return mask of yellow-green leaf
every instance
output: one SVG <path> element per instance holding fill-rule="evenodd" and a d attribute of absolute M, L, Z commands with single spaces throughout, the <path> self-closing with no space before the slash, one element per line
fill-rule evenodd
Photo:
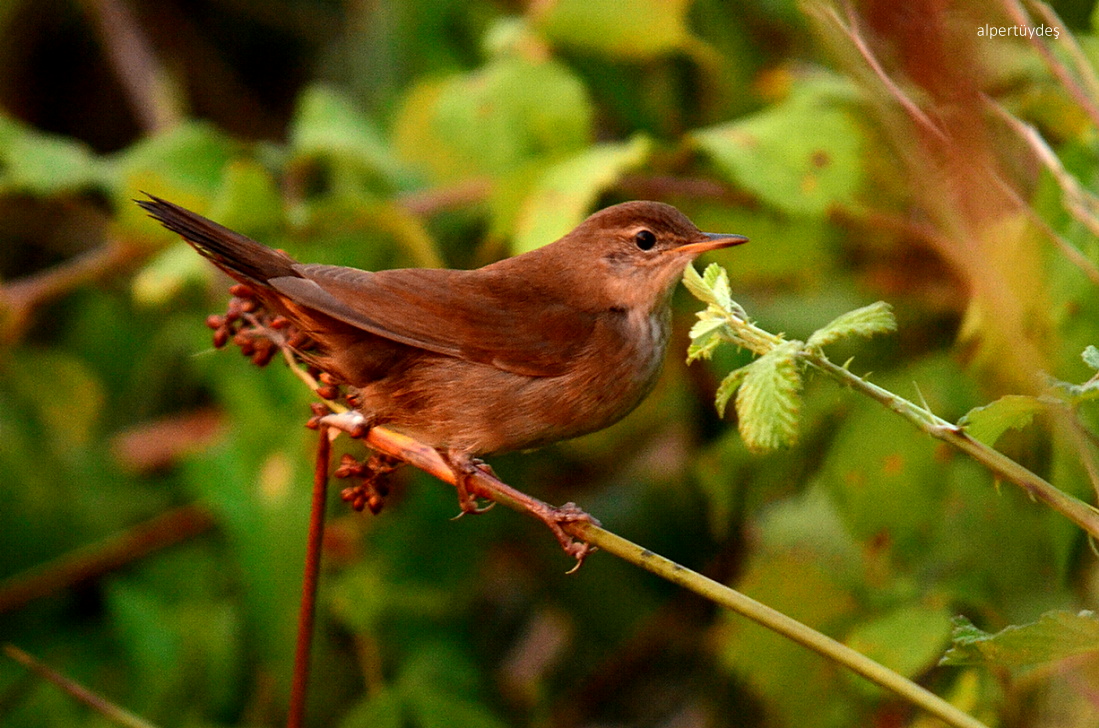
<path fill-rule="evenodd" d="M 537 18 L 537 26 L 551 42 L 593 50 L 610 56 L 635 59 L 648 58 L 688 46 L 692 40 L 685 20 L 691 0 L 558 0 L 552 3 L 543 3 L 546 11 Z"/>
<path fill-rule="evenodd" d="M 572 70 L 555 60 L 535 61 L 519 57 L 501 57 L 474 71 L 438 80 L 424 81 L 412 88 L 403 102 L 395 124 L 395 144 L 403 157 L 442 181 L 482 175 L 497 177 L 509 174 L 537 160 L 556 159 L 584 148 L 590 142 L 593 108 L 585 87 Z"/>
<path fill-rule="evenodd" d="M 854 202 L 862 184 L 862 130 L 849 109 L 841 87 L 834 81 L 809 82 L 785 101 L 748 117 L 695 132 L 691 137 L 727 178 L 782 212 L 795 215 L 820 216 L 834 205 Z"/>
<path fill-rule="evenodd" d="M 629 142 L 595 145 L 551 166 L 542 176 L 520 208 L 513 248 L 515 254 L 523 253 L 554 241 L 571 230 L 585 218 L 601 192 L 615 181 L 626 171 L 641 164 L 649 156 L 651 141 L 643 135 L 636 135 Z"/>
<path fill-rule="evenodd" d="M 797 361 L 798 342 L 786 342 L 776 347 L 750 364 L 737 392 L 736 407 L 739 419 L 739 428 L 746 445 L 754 451 L 767 451 L 790 446 L 796 440 L 798 417 L 800 412 L 802 380 Z"/>
<path fill-rule="evenodd" d="M 876 334 L 896 331 L 896 321 L 889 303 L 879 301 L 867 306 L 844 313 L 825 326 L 813 333 L 806 344 L 811 347 L 822 347 L 848 337 L 855 336 L 869 337 Z"/>
<path fill-rule="evenodd" d="M 994 635 L 979 629 L 963 616 L 954 618 L 953 645 L 942 658 L 940 664 L 951 665 L 980 664 L 1006 666 L 1019 666 L 1048 662 L 1080 654 L 1099 652 L 1099 619 L 1093 611 L 1072 612 L 1064 611 L 1051 611 L 1043 614 L 1038 621 L 1024 625 L 1007 627 Z"/>
<path fill-rule="evenodd" d="M 1021 429 L 1031 422 L 1035 414 L 1044 410 L 1046 406 L 1040 399 L 1026 395 L 1007 395 L 987 405 L 975 408 L 962 417 L 958 424 L 965 429 L 968 435 L 992 447 L 1007 429 Z"/>
<path fill-rule="evenodd" d="M 741 385 L 747 375 L 750 365 L 746 365 L 730 372 L 722 381 L 717 390 L 715 397 L 715 405 L 719 416 L 724 416 L 728 401 Z"/>

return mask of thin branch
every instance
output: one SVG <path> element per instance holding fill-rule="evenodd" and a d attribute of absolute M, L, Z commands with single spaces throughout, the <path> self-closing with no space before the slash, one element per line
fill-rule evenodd
<path fill-rule="evenodd" d="M 287 724 L 288 728 L 300 728 L 304 725 L 317 592 L 321 563 L 331 445 L 331 440 L 337 433 L 322 425 L 319 429 L 320 434 L 316 456 L 310 520 L 298 623 L 295 657 Z"/>
<path fill-rule="evenodd" d="M 177 125 L 183 116 L 182 111 L 173 103 L 167 80 L 167 75 L 149 46 L 132 12 L 123 0 L 82 0 L 81 4 L 92 18 L 105 54 L 129 100 L 131 109 L 146 132 L 155 132 Z"/>
<path fill-rule="evenodd" d="M 206 508 L 196 505 L 188 505 L 164 513 L 105 540 L 70 552 L 54 560 L 8 578 L 0 583 L 0 613 L 12 611 L 35 599 L 50 595 L 75 584 L 93 579 L 168 546 L 187 540 L 211 528 L 215 522 Z"/>
<path fill-rule="evenodd" d="M 574 537 L 723 606 L 844 666 L 954 726 L 961 728 L 983 728 L 984 724 L 920 686 L 841 643 L 816 631 L 784 614 L 726 586 L 627 540 L 591 522 L 581 521 L 562 525 L 563 529 Z M 370 429 L 362 440 L 372 449 L 400 459 L 452 485 L 456 483 L 456 475 L 435 449 L 399 433 L 377 426 Z M 520 512 L 530 513 L 529 496 L 521 494 L 484 472 L 478 471 L 472 476 L 482 493 L 492 493 L 493 501 Z"/>
<path fill-rule="evenodd" d="M 1099 539 L 1099 510 L 1092 506 L 1057 488 L 1049 482 L 995 449 L 971 437 L 960 427 L 943 419 L 926 409 L 854 374 L 844 367 L 834 364 L 819 349 L 803 346 L 798 355 L 802 360 L 838 382 L 878 402 L 929 435 L 947 443 L 968 455 L 1001 479 L 1014 483 L 1025 490 L 1031 497 L 1046 504 L 1072 521 L 1094 537 Z M 767 338 L 776 336 L 727 310 L 722 315 L 730 331 L 721 337 L 738 346 L 745 346 L 745 342 L 763 342 L 756 346 L 747 347 L 759 356 L 771 350 L 776 344 Z"/>
<path fill-rule="evenodd" d="M 125 728 L 156 728 L 155 725 L 115 704 L 101 695 L 72 680 L 44 664 L 31 655 L 11 644 L 5 644 L 2 649 L 6 655 L 30 670 L 40 677 L 50 682 L 78 701 L 94 710 L 112 722 Z"/>
<path fill-rule="evenodd" d="M 1094 537 L 1099 538 L 1099 510 L 1057 488 L 1052 484 L 997 450 L 971 437 L 961 428 L 944 420 L 913 403 L 860 377 L 833 363 L 820 353 L 806 353 L 806 360 L 816 368 L 838 381 L 882 404 L 931 436 L 947 443 L 968 455 L 999 477 L 1023 488 L 1030 496 L 1044 503 L 1071 520 Z"/>
<path fill-rule="evenodd" d="M 1052 28 L 1057 28 L 1064 31 L 1061 35 L 1055 38 L 1067 52 L 1074 64 L 1075 70 L 1085 85 L 1088 96 L 1093 99 L 1099 98 L 1099 78 L 1095 73 L 1091 62 L 1077 42 L 1074 36 L 1049 4 L 1035 0 L 1030 0 L 1030 5 L 1035 8 L 1043 20 Z"/>
<path fill-rule="evenodd" d="M 1070 95 L 1089 117 L 1094 125 L 1099 126 L 1099 106 L 1094 98 L 1083 89 L 1064 64 L 1054 54 L 1045 37 L 1034 34 L 1028 36 L 1030 43 L 1040 55 L 1049 69 L 1058 79 Z M 1032 25 L 1030 19 L 1019 0 L 1002 0 L 1002 5 L 1013 22 L 1020 26 Z"/>
<path fill-rule="evenodd" d="M 842 19 L 833 7 L 823 11 L 823 16 L 832 21 L 848 38 L 874 74 L 886 90 L 900 105 L 911 119 L 920 127 L 940 141 L 946 140 L 946 135 L 942 128 L 929 117 L 888 74 L 869 47 L 857 28 L 857 19 L 853 9 L 849 3 L 845 3 L 847 22 Z"/>
<path fill-rule="evenodd" d="M 1073 217 L 1082 224 L 1094 235 L 1099 236 L 1099 198 L 1083 187 L 1064 167 L 1060 160 L 1035 128 L 1018 119 L 999 104 L 988 98 L 989 105 L 1028 145 L 1037 158 L 1050 173 L 1061 190 L 1064 197 L 1065 206 Z M 1094 282 L 1099 283 L 1099 270 L 1084 254 L 1058 236 L 1055 239 L 1066 256 L 1083 271 Z"/>
<path fill-rule="evenodd" d="M 35 309 L 79 286 L 99 280 L 119 270 L 135 264 L 152 254 L 152 250 L 118 240 L 111 240 L 103 244 L 52 268 L 0 285 L 0 312 L 3 316 L 0 338 L 7 341 L 18 340 L 28 325 Z"/>

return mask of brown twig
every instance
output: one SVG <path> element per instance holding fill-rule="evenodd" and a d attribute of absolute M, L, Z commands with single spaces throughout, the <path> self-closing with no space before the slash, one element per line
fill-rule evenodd
<path fill-rule="evenodd" d="M 169 128 L 181 121 L 182 113 L 173 103 L 166 81 L 167 76 L 148 44 L 133 14 L 123 0 L 83 0 L 81 4 L 93 21 L 105 53 L 122 87 L 128 96 L 131 108 L 145 131 L 153 132 Z"/>
<path fill-rule="evenodd" d="M 294 666 L 287 724 L 288 728 L 302 728 L 304 723 L 317 591 L 321 561 L 331 442 L 330 434 L 336 434 L 327 427 L 321 424 L 315 464 L 313 493 L 299 616 Z"/>
<path fill-rule="evenodd" d="M 47 666 L 31 655 L 11 644 L 5 644 L 2 649 L 6 655 L 44 679 L 50 682 L 78 701 L 91 708 L 109 720 L 126 728 L 156 728 L 153 724 L 115 704 L 101 695 L 96 693 Z"/>
<path fill-rule="evenodd" d="M 102 278 L 130 265 L 136 264 L 152 253 L 152 249 L 144 248 L 117 240 L 112 240 L 59 265 L 0 286 L 0 314 L 4 314 L 3 327 L 0 336 L 7 341 L 17 340 L 26 329 L 35 308 L 66 293 L 76 287 Z"/>
<path fill-rule="evenodd" d="M 90 580 L 137 560 L 155 551 L 191 538 L 211 528 L 215 521 L 205 508 L 192 504 L 169 511 L 137 525 L 120 534 L 68 553 L 54 560 L 8 578 L 0 583 L 0 613 L 12 611 L 35 599 L 49 595 L 78 583 Z"/>

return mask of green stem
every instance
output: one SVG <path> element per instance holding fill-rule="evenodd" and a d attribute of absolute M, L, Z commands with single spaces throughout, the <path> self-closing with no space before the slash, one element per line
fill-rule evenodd
<path fill-rule="evenodd" d="M 1033 498 L 1046 504 L 1094 537 L 1099 539 L 1099 510 L 1092 506 L 1057 488 L 1049 482 L 995 449 L 971 437 L 960 427 L 941 418 L 924 408 L 854 374 L 847 369 L 835 364 L 816 348 L 802 347 L 801 358 L 816 369 L 844 385 L 878 402 L 933 437 L 949 444 L 968 455 L 1000 478 L 1020 486 Z M 749 348 L 757 355 L 765 354 L 784 340 L 729 312 L 724 312 L 725 319 L 732 334 L 725 337 L 737 346 L 744 346 L 746 341 L 756 343 Z"/>
<path fill-rule="evenodd" d="M 882 404 L 931 436 L 949 444 L 965 453 L 999 477 L 1020 486 L 1032 497 L 1044 503 L 1071 520 L 1094 537 L 1099 538 L 1099 510 L 1057 488 L 1049 482 L 995 449 L 971 437 L 961 428 L 944 420 L 911 402 L 838 366 L 819 353 L 805 352 L 805 360 L 825 374 Z"/>
<path fill-rule="evenodd" d="M 896 694 L 953 726 L 971 728 L 987 728 L 983 723 L 917 684 L 849 647 L 758 601 L 593 524 L 580 523 L 570 525 L 566 530 L 584 541 L 731 610 L 832 660 Z"/>
<path fill-rule="evenodd" d="M 91 708 L 108 720 L 124 728 L 157 728 L 154 724 L 124 709 L 97 693 L 74 681 L 49 667 L 31 655 L 11 644 L 4 644 L 3 651 L 6 656 L 27 668 L 40 677 L 50 682 L 78 701 Z"/>
<path fill-rule="evenodd" d="M 731 610 L 840 664 L 958 728 L 987 728 L 979 721 L 908 679 L 835 640 L 762 603 L 638 545 L 589 521 L 575 521 L 562 524 L 563 529 L 569 534 Z M 450 484 L 455 484 L 455 475 L 435 450 L 383 427 L 372 427 L 366 435 L 365 442 L 371 448 L 401 459 Z M 492 489 L 492 497 L 495 502 L 521 512 L 530 512 L 530 499 L 520 500 L 507 489 Z M 485 480 L 491 476 L 478 472 L 473 475 L 475 480 Z M 341 426 L 337 421 L 329 421 L 334 426 Z"/>

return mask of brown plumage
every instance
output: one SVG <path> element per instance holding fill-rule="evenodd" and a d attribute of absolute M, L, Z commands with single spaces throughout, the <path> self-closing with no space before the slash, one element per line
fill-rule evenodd
<path fill-rule="evenodd" d="M 460 458 L 536 447 L 604 428 L 628 414 L 655 385 L 668 337 L 670 295 L 686 264 L 702 252 L 746 241 L 741 236 L 704 234 L 673 206 L 655 202 L 627 202 L 596 212 L 565 237 L 540 249 L 474 270 L 402 269 L 371 272 L 336 266 L 304 264 L 165 200 L 154 197 L 138 203 L 232 277 L 252 287 L 270 309 L 287 317 L 317 345 L 304 355 L 338 381 L 356 388 L 362 411 L 371 423 L 386 425 Z"/>

